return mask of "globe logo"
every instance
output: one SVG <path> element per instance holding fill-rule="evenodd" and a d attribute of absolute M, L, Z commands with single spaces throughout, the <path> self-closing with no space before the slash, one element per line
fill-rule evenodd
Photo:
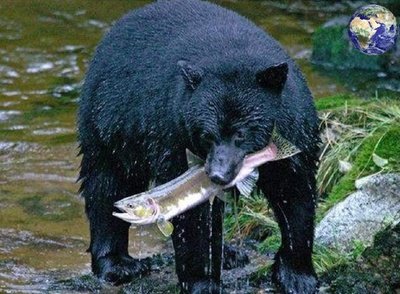
<path fill-rule="evenodd" d="M 367 5 L 360 8 L 354 13 L 350 20 L 348 30 L 349 37 L 356 49 L 363 53 L 370 55 L 378 55 L 386 52 L 393 47 L 396 41 L 397 33 L 398 30 L 395 15 L 386 8 L 379 5 L 371 4 L 372 5 Z"/>

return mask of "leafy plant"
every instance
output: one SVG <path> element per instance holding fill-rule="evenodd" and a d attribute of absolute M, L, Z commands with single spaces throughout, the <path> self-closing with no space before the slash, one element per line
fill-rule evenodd
<path fill-rule="evenodd" d="M 323 212 L 342 199 L 355 189 L 354 183 L 357 178 L 375 173 L 400 171 L 400 147 L 396 142 L 400 142 L 400 103 L 392 100 L 373 100 L 368 104 L 362 107 L 356 105 L 349 107 L 346 104 L 342 107 L 338 107 L 332 110 L 326 110 L 321 113 L 321 128 L 324 136 L 325 146 L 320 156 L 321 160 L 317 176 L 317 184 L 320 195 L 329 195 L 324 201 L 322 208 Z M 343 162 L 347 163 L 352 167 L 349 169 L 343 169 Z"/>

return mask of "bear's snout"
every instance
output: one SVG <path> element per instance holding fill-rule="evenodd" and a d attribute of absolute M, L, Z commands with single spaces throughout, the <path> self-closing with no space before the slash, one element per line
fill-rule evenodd
<path fill-rule="evenodd" d="M 206 172 L 209 177 L 211 181 L 219 185 L 226 185 L 233 181 L 237 175 L 241 168 L 244 157 L 244 152 L 240 149 L 234 146 L 231 146 L 222 144 L 220 145 L 214 145 L 211 149 L 207 157 L 206 164 Z"/>

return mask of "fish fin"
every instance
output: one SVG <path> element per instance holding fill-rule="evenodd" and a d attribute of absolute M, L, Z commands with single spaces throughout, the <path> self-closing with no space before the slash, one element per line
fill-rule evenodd
<path fill-rule="evenodd" d="M 210 205 L 212 205 L 213 204 L 216 197 L 216 195 L 214 195 L 209 198 Z"/>
<path fill-rule="evenodd" d="M 222 192 L 218 194 L 215 196 L 221 200 L 226 203 L 227 201 L 228 203 L 228 200 L 224 192 Z"/>
<path fill-rule="evenodd" d="M 168 221 L 163 218 L 159 218 L 157 221 L 157 226 L 158 228 L 165 237 L 169 237 L 172 233 L 174 229 L 173 224 L 169 221 Z"/>
<path fill-rule="evenodd" d="M 198 156 L 188 149 L 186 149 L 186 160 L 187 158 L 189 168 L 190 168 L 196 165 L 204 165 L 204 160 L 202 159 Z"/>
<path fill-rule="evenodd" d="M 276 156 L 274 160 L 278 160 L 287 158 L 295 155 L 300 152 L 302 151 L 293 144 L 286 139 L 280 134 L 279 133 L 276 126 L 274 126 L 271 136 L 270 143 L 274 144 L 277 148 L 277 152 Z"/>
<path fill-rule="evenodd" d="M 200 157 L 196 155 L 188 149 L 186 149 L 186 156 L 189 168 L 190 168 L 197 165 L 204 165 L 204 160 L 200 158 Z"/>
<path fill-rule="evenodd" d="M 236 184 L 237 189 L 239 190 L 240 194 L 247 198 L 250 197 L 251 194 L 253 190 L 256 185 L 257 181 L 259 177 L 259 173 L 257 169 L 256 169 L 252 172 L 245 178 L 241 181 Z"/>

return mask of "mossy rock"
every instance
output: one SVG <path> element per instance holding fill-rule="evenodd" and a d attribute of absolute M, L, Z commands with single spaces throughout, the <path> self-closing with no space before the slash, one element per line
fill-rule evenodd
<path fill-rule="evenodd" d="M 75 277 L 68 279 L 57 281 L 49 286 L 48 291 L 55 291 L 53 292 L 62 291 L 71 291 L 96 293 L 100 292 L 104 288 L 104 283 L 89 273 L 84 275 Z"/>
<path fill-rule="evenodd" d="M 329 293 L 399 293 L 400 289 L 400 223 L 395 226 L 387 228 L 376 235 L 374 239 L 374 244 L 363 252 L 357 262 L 341 265 L 332 269 L 328 272 L 322 275 L 321 279 L 330 286 Z"/>
<path fill-rule="evenodd" d="M 348 21 L 349 17 L 339 17 L 341 18 L 332 19 L 314 32 L 312 39 L 313 47 L 313 51 L 311 59 L 314 64 L 340 69 L 358 69 L 374 71 L 380 71 L 384 70 L 389 59 L 387 54 L 376 56 L 367 55 L 360 52 L 355 49 L 349 40 L 347 31 Z"/>

